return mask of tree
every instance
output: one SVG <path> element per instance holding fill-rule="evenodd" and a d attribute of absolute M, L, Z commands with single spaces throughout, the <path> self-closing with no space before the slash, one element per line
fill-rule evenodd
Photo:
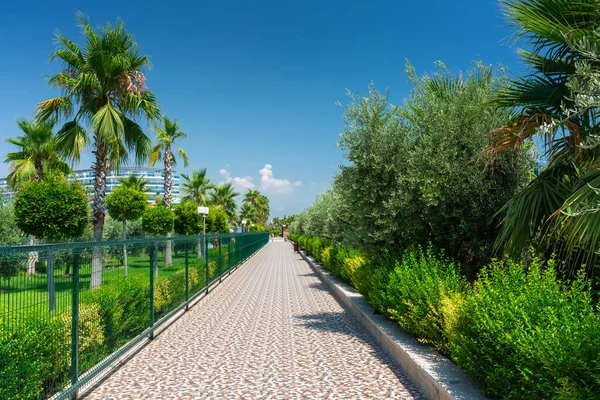
<path fill-rule="evenodd" d="M 460 262 L 465 272 L 472 278 L 493 254 L 493 247 L 499 228 L 498 210 L 526 183 L 530 164 L 526 150 L 515 151 L 504 154 L 489 169 L 481 155 L 488 145 L 489 131 L 510 118 L 506 111 L 488 107 L 494 96 L 494 88 L 506 79 L 502 72 L 478 62 L 465 73 L 451 73 L 442 63 L 434 74 L 418 76 L 408 63 L 407 74 L 412 84 L 412 89 L 402 108 L 389 104 L 388 97 L 371 85 L 368 96 L 351 95 L 349 103 L 344 106 L 345 127 L 339 142 L 348 160 L 334 179 L 333 188 L 321 196 L 309 209 L 297 216 L 292 228 L 294 232 L 322 236 L 334 242 L 359 248 L 370 254 L 398 255 L 409 247 L 432 245 Z"/>
<path fill-rule="evenodd" d="M 22 244 L 25 238 L 24 234 L 18 227 L 15 221 L 14 208 L 14 201 L 5 201 L 0 193 L 0 242 L 2 245 L 15 244 Z"/>
<path fill-rule="evenodd" d="M 242 219 L 253 222 L 258 222 L 258 219 L 256 209 L 253 205 L 245 201 L 242 205 L 240 212 L 239 218 Z"/>
<path fill-rule="evenodd" d="M 191 178 L 189 175 L 182 173 L 181 175 L 185 181 L 183 184 L 183 192 L 187 195 L 184 197 L 193 199 L 197 205 L 203 206 L 208 204 L 208 194 L 209 190 L 214 189 L 214 185 L 212 184 L 210 179 L 206 176 L 207 170 L 205 167 L 204 169 L 192 171 Z"/>
<path fill-rule="evenodd" d="M 257 190 L 250 189 L 246 194 L 243 202 L 249 204 L 253 206 L 256 212 L 256 217 L 252 221 L 257 222 L 264 226 L 266 226 L 270 211 L 269 206 L 269 201 L 267 197 L 262 194 Z"/>
<path fill-rule="evenodd" d="M 232 183 L 225 183 L 213 188 L 212 191 L 209 195 L 210 203 L 213 205 L 220 205 L 230 218 L 235 214 L 237 209 L 237 205 L 234 199 L 240 193 L 235 192 Z"/>
<path fill-rule="evenodd" d="M 158 206 L 147 209 L 142 216 L 142 229 L 149 234 L 156 236 L 165 236 L 171 233 L 174 227 L 174 215 L 171 210 L 163 206 Z M 158 279 L 158 270 L 157 266 L 158 264 L 156 261 L 155 276 Z M 157 253 L 155 257 L 159 257 Z"/>
<path fill-rule="evenodd" d="M 174 211 L 174 231 L 180 235 L 192 235 L 202 233 L 202 220 L 201 216 L 197 211 L 197 207 L 195 203 L 188 199 L 175 206 Z"/>
<path fill-rule="evenodd" d="M 133 36 L 129 34 L 120 20 L 114 26 L 108 25 L 95 32 L 83 14 L 77 14 L 84 42 L 82 49 L 59 32 L 55 35 L 59 46 L 50 56 L 51 61 L 60 60 L 66 68 L 49 78 L 49 85 L 58 87 L 62 92 L 62 96 L 39 102 L 37 116 L 40 121 L 61 120 L 66 121 L 58 133 L 61 146 L 69 150 L 69 158 L 78 160 L 81 152 L 91 141 L 94 157 L 92 167 L 95 177 L 92 216 L 95 241 L 101 242 L 105 216 L 106 176 L 108 170 L 116 169 L 132 155 L 136 162 L 141 163 L 148 156 L 151 142 L 135 119 L 144 115 L 149 121 L 158 118 L 160 112 L 154 94 L 147 89 L 143 71 L 149 67 L 149 57 L 141 55 Z M 94 288 L 100 286 L 102 269 L 100 246 L 94 249 L 92 261 L 92 277 L 89 287 Z M 91 132 L 90 136 L 82 125 L 87 125 Z"/>
<path fill-rule="evenodd" d="M 597 133 L 600 126 L 600 117 L 598 113 L 600 86 L 600 55 L 596 44 L 600 38 L 600 16 L 597 2 L 592 0 L 574 2 L 547 0 L 504 0 L 503 4 L 506 16 L 515 29 L 515 40 L 524 40 L 528 50 L 520 50 L 520 55 L 530 72 L 526 75 L 508 82 L 502 87 L 495 103 L 513 112 L 512 118 L 492 132 L 491 155 L 498 155 L 508 150 L 538 144 L 543 162 L 531 183 L 516 194 L 505 206 L 506 215 L 498 241 L 500 248 L 516 256 L 530 245 L 535 245 L 539 250 L 561 254 L 573 270 L 582 261 L 592 269 L 596 263 L 600 246 L 600 215 L 598 211 L 581 213 L 576 211 L 589 204 L 598 203 L 600 196 L 594 189 L 600 187 L 600 177 Z"/>
<path fill-rule="evenodd" d="M 26 234 L 49 240 L 61 240 L 80 237 L 83 233 L 88 222 L 88 199 L 84 188 L 79 183 L 70 183 L 64 179 L 55 179 L 38 182 L 30 182 L 22 186 L 15 198 L 15 221 L 18 227 Z M 54 280 L 54 253 L 50 250 L 47 260 L 47 281 L 49 297 L 49 310 L 54 311 L 56 307 L 56 298 Z M 27 273 L 34 273 L 34 262 Z M 65 274 L 69 273 L 68 262 Z"/>
<path fill-rule="evenodd" d="M 125 187 L 119 187 L 107 196 L 106 201 L 107 210 L 111 218 L 122 221 L 122 239 L 125 241 L 127 237 L 127 220 L 135 220 L 141 217 L 147 208 L 147 201 L 146 196 L 143 192 Z M 127 249 L 127 245 L 123 242 L 123 256 L 124 276 L 128 277 Z"/>
<path fill-rule="evenodd" d="M 121 187 L 133 189 L 142 192 L 146 192 L 146 181 L 143 176 L 130 175 L 126 178 L 118 178 L 118 182 L 120 183 Z"/>
<path fill-rule="evenodd" d="M 22 119 L 17 121 L 18 126 L 24 134 L 14 139 L 6 139 L 7 142 L 18 147 L 18 151 L 8 153 L 5 162 L 10 163 L 10 173 L 7 178 L 10 185 L 15 187 L 22 183 L 32 180 L 39 181 L 43 179 L 46 174 L 56 173 L 60 175 L 65 175 L 69 173 L 71 169 L 64 161 L 60 154 L 60 149 L 57 134 L 53 131 L 54 123 L 50 122 L 38 122 Z"/>
<path fill-rule="evenodd" d="M 185 138 L 186 134 L 180 130 L 179 123 L 175 120 L 171 120 L 167 117 L 163 115 L 163 126 L 161 127 L 155 124 L 153 128 L 157 133 L 157 144 L 151 149 L 150 162 L 153 167 L 156 162 L 162 158 L 164 162 L 164 199 L 165 205 L 168 209 L 172 209 L 172 189 L 173 185 L 172 176 L 172 168 L 176 163 L 176 157 L 174 156 L 172 146 L 177 146 L 177 151 L 184 162 L 184 166 L 188 165 L 187 153 L 177 144 L 177 140 Z M 171 242 L 167 239 L 166 247 L 165 266 L 169 267 L 172 263 L 171 247 Z"/>

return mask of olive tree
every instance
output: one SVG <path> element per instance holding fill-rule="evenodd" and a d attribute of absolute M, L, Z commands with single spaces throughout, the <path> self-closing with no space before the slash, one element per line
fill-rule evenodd
<path fill-rule="evenodd" d="M 126 241 L 127 223 L 128 220 L 135 220 L 141 217 L 147 208 L 147 200 L 146 195 L 142 192 L 134 189 L 123 187 L 119 187 L 107 196 L 106 201 L 107 210 L 111 218 L 122 221 L 122 238 Z M 128 274 L 127 259 L 127 245 L 123 242 L 123 264 L 125 278 Z"/>

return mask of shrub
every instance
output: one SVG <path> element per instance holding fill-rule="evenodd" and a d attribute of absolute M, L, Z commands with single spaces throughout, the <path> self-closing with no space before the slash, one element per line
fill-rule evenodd
<path fill-rule="evenodd" d="M 162 206 L 155 206 L 157 207 L 150 208 L 142 215 L 142 229 L 148 233 L 157 236 L 164 236 L 173 231 L 174 223 L 174 216 L 172 211 Z"/>
<path fill-rule="evenodd" d="M 87 195 L 83 187 L 77 183 L 71 183 L 61 179 L 50 180 L 52 181 L 33 182 L 26 184 L 20 189 L 15 198 L 15 220 L 19 228 L 26 233 L 40 238 L 54 240 L 80 237 L 84 232 L 89 220 Z"/>
<path fill-rule="evenodd" d="M 461 275 L 458 267 L 441 256 L 437 256 L 430 247 L 427 251 L 411 252 L 405 253 L 401 260 L 397 262 L 389 275 L 389 279 L 385 289 L 387 307 L 386 314 L 398 322 L 400 326 L 439 349 L 446 349 L 445 325 L 442 310 L 444 299 L 463 292 L 466 286 L 466 281 Z"/>
<path fill-rule="evenodd" d="M 202 219 L 197 210 L 197 204 L 189 200 L 185 200 L 175 206 L 174 213 L 174 229 L 177 234 L 182 235 L 190 235 L 197 234 L 202 232 Z"/>
<path fill-rule="evenodd" d="M 598 398 L 600 394 L 600 318 L 593 305 L 590 289 L 581 276 L 571 284 L 562 283 L 556 276 L 553 261 L 544 267 L 535 259 L 529 267 L 510 261 L 502 262 L 496 261 L 482 271 L 472 290 L 456 308 L 452 322 L 447 328 L 450 352 L 454 360 L 485 386 L 487 395 L 502 398 Z"/>
<path fill-rule="evenodd" d="M 118 187 L 106 197 L 106 204 L 107 210 L 111 218 L 120 221 L 136 220 L 141 217 L 148 207 L 145 193 L 137 190 L 125 187 Z"/>

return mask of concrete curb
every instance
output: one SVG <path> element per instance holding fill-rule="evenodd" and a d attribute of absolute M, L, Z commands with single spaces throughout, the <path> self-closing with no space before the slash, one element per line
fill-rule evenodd
<path fill-rule="evenodd" d="M 402 368 L 411 379 L 415 382 L 428 398 L 432 399 L 455 400 L 485 399 L 475 382 L 462 370 L 449 360 L 427 345 L 419 342 L 395 323 L 382 315 L 376 314 L 373 308 L 362 295 L 358 293 L 351 286 L 332 275 L 312 258 L 303 251 L 299 252 L 319 277 L 324 281 L 341 305 L 358 319 L 373 336 L 378 343 Z"/>

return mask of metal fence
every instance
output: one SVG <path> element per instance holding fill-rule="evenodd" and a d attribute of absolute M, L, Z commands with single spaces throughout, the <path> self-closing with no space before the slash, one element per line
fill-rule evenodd
<path fill-rule="evenodd" d="M 7 247 L 0 247 L 0 399 L 17 399 L 74 398 L 79 390 L 90 383 L 96 375 L 143 340 L 152 339 L 157 328 L 201 295 L 268 242 L 268 233 L 242 233 L 114 241 Z M 171 251 L 171 264 L 167 260 L 168 246 Z"/>

